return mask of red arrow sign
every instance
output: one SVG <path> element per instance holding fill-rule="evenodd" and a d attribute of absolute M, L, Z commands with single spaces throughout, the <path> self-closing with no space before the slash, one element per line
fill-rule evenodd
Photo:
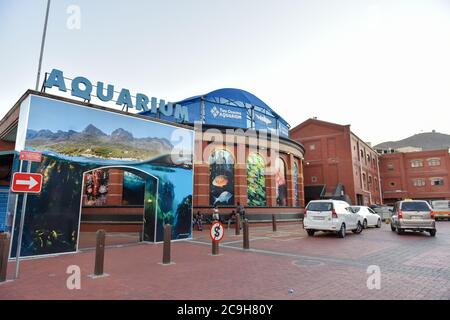
<path fill-rule="evenodd" d="M 11 189 L 12 192 L 29 193 L 40 193 L 41 191 L 43 178 L 42 174 L 26 173 L 14 173 L 13 178 Z"/>

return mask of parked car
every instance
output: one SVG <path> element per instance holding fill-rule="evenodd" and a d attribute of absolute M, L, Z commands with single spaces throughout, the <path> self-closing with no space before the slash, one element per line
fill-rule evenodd
<path fill-rule="evenodd" d="M 369 226 L 373 226 L 379 228 L 381 228 L 381 217 L 372 209 L 366 206 L 351 206 L 350 208 L 352 212 L 360 214 L 363 218 L 363 228 L 365 229 L 369 227 Z"/>
<path fill-rule="evenodd" d="M 383 205 L 383 206 L 376 207 L 376 208 L 372 210 L 376 211 L 374 212 L 381 216 L 382 221 L 385 221 L 391 217 L 393 206 L 392 206 Z"/>
<path fill-rule="evenodd" d="M 391 223 L 391 230 L 401 235 L 406 230 L 419 231 L 421 232 L 428 231 L 433 238 L 436 234 L 436 230 L 434 213 L 428 202 L 421 200 L 403 200 L 395 203 L 392 214 Z"/>
<path fill-rule="evenodd" d="M 435 214 L 435 218 L 436 220 L 441 219 L 450 219 L 450 200 L 433 200 L 435 201 L 431 201 L 431 205 Z"/>
<path fill-rule="evenodd" d="M 319 231 L 330 232 L 336 232 L 339 238 L 344 238 L 347 231 L 350 230 L 356 234 L 360 234 L 363 229 L 363 217 L 357 213 L 351 211 L 347 202 L 338 200 L 315 200 L 311 202 L 310 201 L 305 210 L 303 225 L 309 236 L 314 236 L 315 232 Z"/>

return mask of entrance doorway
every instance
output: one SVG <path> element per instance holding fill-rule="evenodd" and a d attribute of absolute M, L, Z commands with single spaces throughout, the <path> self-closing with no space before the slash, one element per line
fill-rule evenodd
<path fill-rule="evenodd" d="M 84 172 L 81 198 L 78 249 L 95 248 L 96 234 L 97 230 L 104 229 L 106 233 L 106 245 L 120 245 L 136 243 L 143 241 L 154 241 L 155 233 L 157 194 L 158 179 L 148 173 L 132 167 L 103 167 Z"/>
<path fill-rule="evenodd" d="M 358 194 L 356 195 L 357 199 L 357 205 L 364 205 L 363 195 L 362 194 Z"/>

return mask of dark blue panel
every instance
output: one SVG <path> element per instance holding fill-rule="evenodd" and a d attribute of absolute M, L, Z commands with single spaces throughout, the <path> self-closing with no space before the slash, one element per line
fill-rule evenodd
<path fill-rule="evenodd" d="M 205 101 L 205 124 L 211 124 L 220 125 L 234 127 L 243 128 L 247 128 L 247 109 L 243 108 L 229 106 L 220 104 L 216 104 L 209 102 Z"/>
<path fill-rule="evenodd" d="M 272 130 L 276 130 L 277 126 L 276 125 L 276 119 L 273 117 L 262 113 L 255 110 L 254 114 L 255 128 L 258 130 L 267 130 L 271 131 Z"/>

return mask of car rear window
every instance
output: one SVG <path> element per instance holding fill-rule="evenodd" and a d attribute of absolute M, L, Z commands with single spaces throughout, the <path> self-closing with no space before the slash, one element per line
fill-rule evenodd
<path fill-rule="evenodd" d="M 312 202 L 308 204 L 307 209 L 307 210 L 316 211 L 331 211 L 333 208 L 333 203 L 329 202 Z"/>
<path fill-rule="evenodd" d="M 402 211 L 430 211 L 430 209 L 427 203 L 423 202 L 403 202 L 401 208 Z"/>
<path fill-rule="evenodd" d="M 350 207 L 350 210 L 354 213 L 356 213 L 360 211 L 360 207 Z"/>

